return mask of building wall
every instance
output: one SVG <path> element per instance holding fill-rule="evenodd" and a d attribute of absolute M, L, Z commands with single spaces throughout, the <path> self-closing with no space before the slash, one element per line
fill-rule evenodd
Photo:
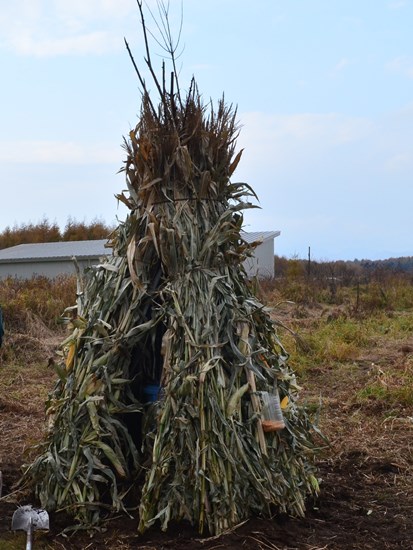
<path fill-rule="evenodd" d="M 74 262 L 71 260 L 61 260 L 57 261 L 34 261 L 7 263 L 0 264 L 0 280 L 9 276 L 26 279 L 35 276 L 45 276 L 49 278 L 54 278 L 63 274 L 75 274 L 75 269 Z M 99 259 L 97 258 L 94 260 L 78 260 L 79 267 L 82 269 L 91 265 L 98 263 Z"/>
<path fill-rule="evenodd" d="M 261 278 L 265 278 L 274 277 L 274 239 L 268 239 L 255 248 L 254 255 L 252 258 L 248 258 L 244 263 L 245 268 L 248 276 L 253 277 L 257 275 Z"/>
<path fill-rule="evenodd" d="M 75 274 L 74 262 L 70 259 L 62 259 L 60 260 L 38 261 L 24 261 L 4 263 L 0 263 L 0 279 L 10 276 L 20 278 L 30 278 L 35 275 L 39 275 L 53 278 L 62 274 Z M 253 277 L 257 275 L 263 278 L 274 277 L 274 238 L 269 238 L 255 248 L 253 257 L 247 259 L 244 263 L 244 267 L 249 277 Z M 78 263 L 81 269 L 99 263 L 101 258 L 96 257 L 82 260 L 78 259 Z"/>

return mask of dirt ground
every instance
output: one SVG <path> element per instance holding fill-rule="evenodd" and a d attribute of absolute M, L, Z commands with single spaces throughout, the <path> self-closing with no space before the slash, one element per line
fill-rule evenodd
<path fill-rule="evenodd" d="M 216 537 L 201 537 L 187 524 L 174 525 L 164 534 L 153 528 L 143 536 L 137 536 L 137 518 L 117 517 L 103 524 L 104 531 L 91 537 L 86 533 L 77 533 L 69 538 L 61 534 L 68 520 L 60 515 L 51 515 L 51 530 L 47 533 L 36 533 L 34 548 L 41 549 L 124 549 L 139 548 L 148 550 L 229 549 L 309 550 L 338 549 L 413 549 L 413 407 L 399 408 L 389 415 L 385 403 L 373 400 L 362 404 L 355 399 L 356 392 L 370 379 L 379 376 L 389 364 L 394 369 L 405 369 L 412 359 L 408 346 L 413 342 L 387 342 L 383 340 L 355 360 L 344 364 L 338 369 L 327 364 L 310 369 L 305 378 L 302 399 L 313 405 L 321 401 L 320 427 L 331 442 L 319 457 L 319 476 L 322 480 L 319 500 L 308 503 L 308 511 L 304 520 L 277 515 L 270 519 L 253 518 L 226 534 Z M 3 496 L 0 500 L 0 550 L 24 548 L 24 534 L 10 531 L 12 515 L 17 505 L 27 503 L 27 497 L 13 490 L 13 485 L 19 479 L 22 464 L 27 461 L 29 448 L 40 438 L 43 427 L 43 403 L 48 390 L 53 383 L 54 375 L 46 366 L 46 356 L 44 365 L 16 368 L 0 365 L 0 449 L 0 469 L 3 474 Z"/>

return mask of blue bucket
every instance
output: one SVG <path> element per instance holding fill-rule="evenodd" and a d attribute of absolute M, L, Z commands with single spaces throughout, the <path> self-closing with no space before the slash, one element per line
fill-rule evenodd
<path fill-rule="evenodd" d="M 161 389 L 159 385 L 151 384 L 143 386 L 143 390 L 144 402 L 147 403 L 152 403 L 158 400 L 159 398 L 160 391 Z"/>

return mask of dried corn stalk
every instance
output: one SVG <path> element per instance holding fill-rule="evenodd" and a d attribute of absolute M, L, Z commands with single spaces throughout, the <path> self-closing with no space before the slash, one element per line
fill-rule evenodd
<path fill-rule="evenodd" d="M 234 111 L 221 100 L 216 111 L 203 105 L 194 80 L 186 97 L 155 80 L 162 100 L 156 110 L 138 70 L 143 88 L 140 121 L 125 142 L 127 157 L 124 169 L 128 190 L 117 197 L 130 208 L 130 215 L 117 229 L 111 242 L 114 256 L 90 272 L 79 300 L 72 335 L 64 342 L 65 358 L 59 370 L 60 379 L 47 404 L 50 428 L 41 454 L 26 472 L 46 509 L 66 509 L 87 526 L 98 522 L 103 510 L 121 510 L 139 502 L 139 531 L 143 531 L 159 519 L 164 530 L 170 520 L 187 519 L 203 532 L 219 533 L 253 514 L 268 515 L 275 509 L 302 516 L 306 496 L 318 492 L 313 456 L 312 427 L 304 409 L 297 404 L 295 378 L 267 310 L 255 298 L 241 264 L 251 250 L 240 234 L 243 221 L 242 210 L 251 206 L 247 199 L 254 194 L 249 185 L 232 182 L 231 177 L 242 155 L 234 153 L 237 130 Z M 262 427 L 260 392 L 278 393 L 284 408 L 285 430 L 265 434 Z M 161 382 L 163 396 L 156 409 L 144 406 L 142 387 L 147 382 Z M 140 442 L 139 421 L 146 429 Z"/>

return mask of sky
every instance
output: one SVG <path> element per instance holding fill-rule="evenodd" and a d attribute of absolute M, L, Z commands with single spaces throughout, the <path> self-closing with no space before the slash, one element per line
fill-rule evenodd
<path fill-rule="evenodd" d="M 280 256 L 306 258 L 310 247 L 313 260 L 382 259 L 413 254 L 413 186 L 413 0 L 182 0 L 170 0 L 170 23 L 177 37 L 183 12 L 179 65 L 181 86 L 185 91 L 193 74 L 205 101 L 216 101 L 224 94 L 227 102 L 236 105 L 241 130 L 236 147 L 245 151 L 232 179 L 249 183 L 258 195 L 260 208 L 245 212 L 245 231 L 280 231 L 275 250 Z M 125 218 L 126 211 L 114 197 L 126 187 L 123 174 L 118 173 L 126 156 L 121 141 L 137 123 L 140 106 L 139 84 L 123 42 L 126 36 L 138 65 L 143 68 L 144 48 L 136 0 L 15 0 L 3 3 L 0 12 L 0 63 L 2 76 L 0 90 L 0 230 L 45 218 L 64 227 L 69 217 L 88 222 L 97 218 L 111 224 Z M 153 65 L 162 67 L 162 50 L 154 43 L 152 49 Z M 148 13 L 147 24 L 154 33 L 156 28 Z M 148 6 L 156 13 L 156 0 L 148 0 Z"/>

